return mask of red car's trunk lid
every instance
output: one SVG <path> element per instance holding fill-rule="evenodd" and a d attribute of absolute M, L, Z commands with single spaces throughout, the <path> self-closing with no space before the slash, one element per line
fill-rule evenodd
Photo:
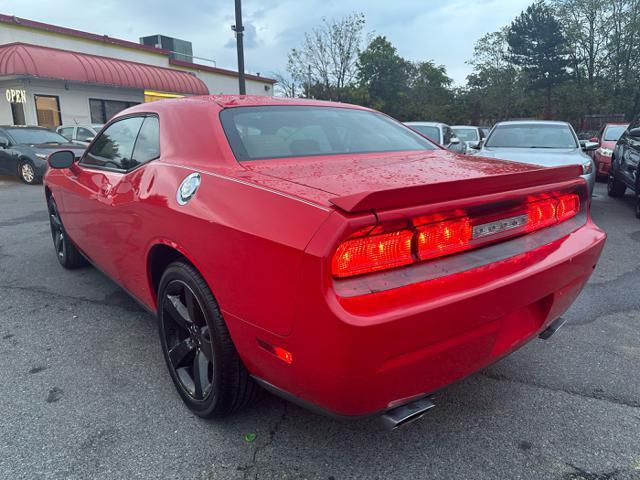
<path fill-rule="evenodd" d="M 251 171 L 262 175 L 252 175 L 252 180 L 321 203 L 335 206 L 347 212 L 392 209 L 451 200 L 478 195 L 494 193 L 573 179 L 581 174 L 578 166 L 551 168 L 472 156 L 467 157 L 440 150 L 432 151 L 383 153 L 256 161 L 242 164 Z M 278 181 L 276 186 L 270 179 L 284 180 Z"/>

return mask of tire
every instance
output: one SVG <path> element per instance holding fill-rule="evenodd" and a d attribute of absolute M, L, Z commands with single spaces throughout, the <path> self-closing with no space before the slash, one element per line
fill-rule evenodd
<path fill-rule="evenodd" d="M 51 232 L 54 246 L 59 263 L 66 269 L 76 269 L 87 265 L 88 263 L 66 234 L 56 203 L 52 196 L 47 199 Z"/>
<path fill-rule="evenodd" d="M 215 298 L 202 277 L 195 268 L 183 261 L 176 261 L 168 266 L 161 279 L 158 291 L 158 321 L 161 346 L 168 370 L 182 400 L 194 414 L 204 418 L 222 417 L 242 409 L 258 398 L 260 388 L 250 376 L 236 350 Z"/>
<path fill-rule="evenodd" d="M 640 196 L 638 195 L 636 195 L 635 214 L 636 218 L 640 219 Z"/>
<path fill-rule="evenodd" d="M 613 197 L 622 197 L 626 190 L 626 185 L 622 182 L 616 178 L 614 169 L 613 168 L 613 158 L 612 160 L 612 164 L 609 172 L 607 184 L 607 190 L 608 196 Z"/>
<path fill-rule="evenodd" d="M 42 178 L 37 175 L 35 168 L 33 164 L 30 160 L 26 159 L 21 159 L 18 164 L 18 176 L 22 182 L 29 185 L 33 185 L 37 184 L 42 183 Z"/>

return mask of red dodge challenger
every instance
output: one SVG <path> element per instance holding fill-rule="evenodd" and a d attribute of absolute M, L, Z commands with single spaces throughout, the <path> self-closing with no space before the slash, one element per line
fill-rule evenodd
<path fill-rule="evenodd" d="M 431 406 L 432 395 L 445 386 L 491 364 L 538 336 L 546 339 L 561 325 L 563 315 L 595 269 L 606 235 L 591 220 L 585 183 L 577 166 L 552 168 L 452 154 L 387 116 L 365 108 L 336 103 L 263 97 L 211 96 L 146 103 L 124 111 L 106 125 L 79 160 L 70 151 L 51 154 L 45 184 L 52 234 L 58 259 L 65 269 L 91 262 L 158 317 L 160 341 L 171 377 L 185 404 L 200 417 L 211 417 L 231 413 L 249 403 L 262 387 L 315 410 L 347 417 L 380 414 L 390 428 L 420 417 Z"/>

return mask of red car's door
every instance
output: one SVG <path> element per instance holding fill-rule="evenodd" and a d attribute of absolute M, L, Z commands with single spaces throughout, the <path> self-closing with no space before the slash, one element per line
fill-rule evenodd
<path fill-rule="evenodd" d="M 131 266 L 130 255 L 140 255 L 139 244 L 132 245 L 132 238 L 139 230 L 140 221 L 135 208 L 140 183 L 145 163 L 159 156 L 159 126 L 157 116 L 137 116 L 124 118 L 113 123 L 103 131 L 83 157 L 69 172 L 69 183 L 63 196 L 66 229 L 69 235 L 100 269 L 113 278 L 125 284 L 126 270 Z"/>

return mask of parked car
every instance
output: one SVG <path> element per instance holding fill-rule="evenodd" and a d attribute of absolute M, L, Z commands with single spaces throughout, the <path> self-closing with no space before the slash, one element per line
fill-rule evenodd
<path fill-rule="evenodd" d="M 78 156 L 84 151 L 84 147 L 71 143 L 64 137 L 43 127 L 29 126 L 0 126 L 0 174 L 15 175 L 27 184 L 37 184 L 42 182 L 42 178 L 47 168 L 47 156 L 54 151 L 62 149 L 73 151 Z"/>
<path fill-rule="evenodd" d="M 457 138 L 451 127 L 447 124 L 436 122 L 405 122 L 405 125 L 441 145 L 447 149 L 456 153 L 465 154 L 467 150 L 466 144 Z"/>
<path fill-rule="evenodd" d="M 56 130 L 56 132 L 73 142 L 88 145 L 102 128 L 104 124 L 91 124 L 89 125 L 67 125 L 59 126 Z"/>
<path fill-rule="evenodd" d="M 496 124 L 476 155 L 483 157 L 495 158 L 545 166 L 579 165 L 589 188 L 589 194 L 592 194 L 595 181 L 595 171 L 593 160 L 584 152 L 594 150 L 599 147 L 597 143 L 589 142 L 582 147 L 571 125 L 565 122 L 551 121 L 525 120 L 527 121 L 507 121 Z"/>
<path fill-rule="evenodd" d="M 483 133 L 485 138 L 488 136 L 491 130 L 491 127 L 480 127 L 480 129 Z"/>
<path fill-rule="evenodd" d="M 479 147 L 486 136 L 482 129 L 480 127 L 472 126 L 457 125 L 451 127 L 456 137 L 462 141 L 466 143 L 467 150 L 471 149 L 475 149 Z"/>
<path fill-rule="evenodd" d="M 614 124 L 610 123 L 605 125 L 600 131 L 597 136 L 590 139 L 590 141 L 598 143 L 599 148 L 591 153 L 594 160 L 596 168 L 596 175 L 599 177 L 608 177 L 608 173 L 611 165 L 611 157 L 614 148 L 617 142 L 629 125 L 630 124 Z"/>
<path fill-rule="evenodd" d="M 161 347 L 172 379 L 184 403 L 201 417 L 224 416 L 246 405 L 256 396 L 258 385 L 312 409 L 350 417 L 379 413 L 390 428 L 405 424 L 434 406 L 429 396 L 446 385 L 489 365 L 539 335 L 545 339 L 561 325 L 561 318 L 591 274 L 603 247 L 606 235 L 590 220 L 587 188 L 575 166 L 551 168 L 450 154 L 395 120 L 364 107 L 302 99 L 244 96 L 211 96 L 153 102 L 126 109 L 109 122 L 77 162 L 72 151 L 51 154 L 44 186 L 56 255 L 63 268 L 75 268 L 90 260 L 157 316 Z"/>
<path fill-rule="evenodd" d="M 619 139 L 614 148 L 611 159 L 611 165 L 608 176 L 608 195 L 614 197 L 622 197 L 628 187 L 638 198 L 636 201 L 636 216 L 640 219 L 640 177 L 638 169 L 640 162 L 640 115 L 634 119 Z"/>

